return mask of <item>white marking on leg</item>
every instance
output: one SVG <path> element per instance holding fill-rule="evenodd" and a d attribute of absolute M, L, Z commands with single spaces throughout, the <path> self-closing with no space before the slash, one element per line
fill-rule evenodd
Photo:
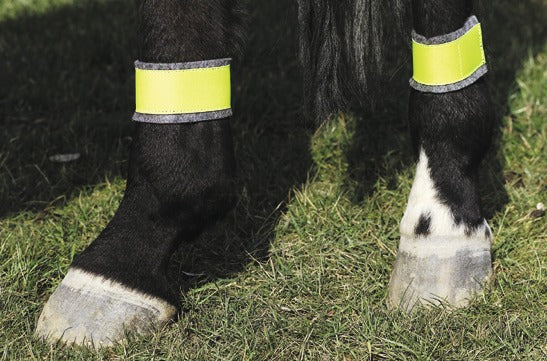
<path fill-rule="evenodd" d="M 472 250 L 478 252 L 483 252 L 490 249 L 491 237 L 486 237 L 487 233 L 491 235 L 486 221 L 470 235 L 466 235 L 466 229 L 464 223 L 456 224 L 451 209 L 439 201 L 438 193 L 432 180 L 426 153 L 421 148 L 414 181 L 410 194 L 407 207 L 401 222 L 400 231 L 401 235 L 400 250 L 413 254 L 419 257 L 426 257 L 435 255 L 439 257 L 448 257 L 455 256 L 457 252 L 463 249 Z M 423 236 L 414 234 L 421 215 L 430 215 L 429 235 Z"/>

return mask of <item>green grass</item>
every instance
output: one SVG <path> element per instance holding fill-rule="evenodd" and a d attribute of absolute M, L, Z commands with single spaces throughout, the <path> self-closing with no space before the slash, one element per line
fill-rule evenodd
<path fill-rule="evenodd" d="M 184 312 L 180 319 L 152 337 L 131 339 L 127 344 L 98 352 L 44 345 L 31 337 L 42 305 L 63 277 L 74 255 L 86 247 L 107 223 L 123 194 L 127 153 L 131 138 L 132 70 L 135 18 L 134 9 L 121 0 L 95 1 L 0 0 L 0 289 L 0 359 L 217 360 L 536 360 L 547 359 L 546 217 L 532 217 L 536 204 L 547 201 L 546 107 L 547 97 L 546 7 L 541 0 L 498 1 L 483 15 L 491 68 L 490 83 L 500 122 L 499 145 L 486 160 L 482 178 L 485 209 L 496 238 L 493 245 L 495 276 L 485 294 L 466 309 L 449 311 L 438 308 L 409 315 L 388 311 L 385 306 L 386 288 L 397 248 L 398 228 L 414 173 L 405 119 L 405 70 L 392 76 L 401 89 L 371 113 L 358 112 L 338 115 L 314 133 L 301 125 L 301 102 L 293 1 L 252 0 L 248 51 L 236 65 L 234 134 L 241 186 L 238 207 L 218 227 L 207 232 L 197 244 L 184 246 L 173 261 L 172 276 L 180 285 Z M 81 160 L 65 164 L 48 162 L 49 154 L 81 152 Z"/>

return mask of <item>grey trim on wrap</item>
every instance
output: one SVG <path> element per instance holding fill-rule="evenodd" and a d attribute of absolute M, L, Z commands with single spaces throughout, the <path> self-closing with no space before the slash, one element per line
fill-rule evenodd
<path fill-rule="evenodd" d="M 455 83 L 443 85 L 428 85 L 416 82 L 412 77 L 409 82 L 411 87 L 420 92 L 435 93 L 445 93 L 460 90 L 471 85 L 487 73 L 488 69 L 486 64 L 484 64 L 471 75 L 465 79 Z M 479 23 L 479 22 L 475 15 L 473 15 L 467 19 L 462 28 L 448 34 L 427 38 L 417 33 L 413 29 L 412 34 L 412 39 L 418 43 L 426 45 L 438 45 L 454 41 L 466 34 L 472 28 Z"/>
<path fill-rule="evenodd" d="M 212 120 L 217 120 L 230 117 L 233 113 L 231 108 L 222 110 L 205 112 L 173 114 L 148 114 L 135 112 L 132 118 L 133 121 L 146 123 L 165 124 L 172 124 L 191 123 Z M 218 59 L 179 63 L 149 63 L 138 61 L 134 61 L 135 68 L 145 70 L 182 70 L 191 69 L 210 68 L 230 65 L 231 58 Z"/>
<path fill-rule="evenodd" d="M 161 124 L 172 124 L 191 123 L 212 120 L 218 120 L 232 116 L 232 109 L 227 109 L 225 110 L 195 113 L 179 114 L 154 114 L 134 113 L 132 120 L 137 122 Z"/>
<path fill-rule="evenodd" d="M 225 58 L 219 59 L 198 61 L 179 63 L 150 63 L 142 62 L 137 60 L 134 64 L 136 69 L 149 70 L 178 70 L 193 69 L 208 68 L 224 66 L 230 64 L 232 58 Z"/>
<path fill-rule="evenodd" d="M 488 70 L 486 64 L 476 70 L 472 75 L 465 79 L 461 81 L 455 83 L 443 85 L 427 85 L 416 82 L 412 77 L 409 82 L 411 87 L 421 92 L 432 93 L 445 93 L 460 90 L 471 85 L 477 81 L 481 77 L 486 74 Z"/>
<path fill-rule="evenodd" d="M 480 23 L 479 22 L 475 15 L 473 15 L 467 19 L 462 28 L 450 33 L 438 36 L 427 38 L 419 34 L 414 30 L 412 32 L 412 39 L 417 42 L 421 44 L 428 45 L 438 45 L 450 42 L 456 40 L 464 35 L 476 25 Z"/>

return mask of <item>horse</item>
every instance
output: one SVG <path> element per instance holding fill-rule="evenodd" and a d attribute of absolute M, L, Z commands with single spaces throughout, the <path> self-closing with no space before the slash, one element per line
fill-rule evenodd
<path fill-rule="evenodd" d="M 129 159 L 126 188 L 118 209 L 108 225 L 86 249 L 75 257 L 66 275 L 44 306 L 36 327 L 36 336 L 47 341 L 106 348 L 124 339 L 127 333 L 146 334 L 170 321 L 180 312 L 178 299 L 167 276 L 167 268 L 172 255 L 183 242 L 191 242 L 226 215 L 236 202 L 235 160 L 230 123 L 230 58 L 240 54 L 245 33 L 245 13 L 239 0 L 138 0 L 138 59 L 135 63 L 136 75 L 136 128 Z M 423 305 L 444 303 L 456 307 L 465 307 L 473 297 L 482 292 L 491 274 L 491 231 L 481 209 L 479 189 L 480 164 L 490 145 L 495 125 L 494 111 L 484 75 L 487 71 L 479 20 L 473 15 L 473 0 L 321 0 L 298 0 L 300 58 L 304 77 L 305 115 L 318 125 L 356 99 L 374 100 L 379 94 L 375 85 L 386 59 L 388 32 L 401 33 L 412 38 L 414 76 L 410 79 L 409 124 L 413 150 L 417 160 L 415 177 L 401 224 L 399 247 L 388 290 L 387 306 L 409 312 Z"/>

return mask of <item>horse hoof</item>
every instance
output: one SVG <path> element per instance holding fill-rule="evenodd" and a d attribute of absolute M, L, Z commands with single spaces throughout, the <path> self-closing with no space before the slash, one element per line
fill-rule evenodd
<path fill-rule="evenodd" d="M 389 308 L 400 308 L 408 312 L 418 305 L 433 305 L 446 304 L 453 307 L 465 307 L 473 297 L 483 292 L 484 286 L 491 274 L 491 264 L 490 241 L 489 237 L 477 239 L 469 238 L 436 237 L 416 238 L 402 236 L 397 257 L 389 286 L 387 302 Z"/>
<path fill-rule="evenodd" d="M 57 342 L 69 345 L 81 345 L 96 348 L 107 347 L 124 340 L 126 335 L 131 333 L 140 334 L 147 334 L 169 322 L 177 312 L 176 307 L 156 297 L 146 295 L 141 292 L 130 289 L 117 282 L 76 269 L 72 268 L 52 295 L 44 307 L 37 324 L 36 333 L 37 337 L 51 343 Z"/>

